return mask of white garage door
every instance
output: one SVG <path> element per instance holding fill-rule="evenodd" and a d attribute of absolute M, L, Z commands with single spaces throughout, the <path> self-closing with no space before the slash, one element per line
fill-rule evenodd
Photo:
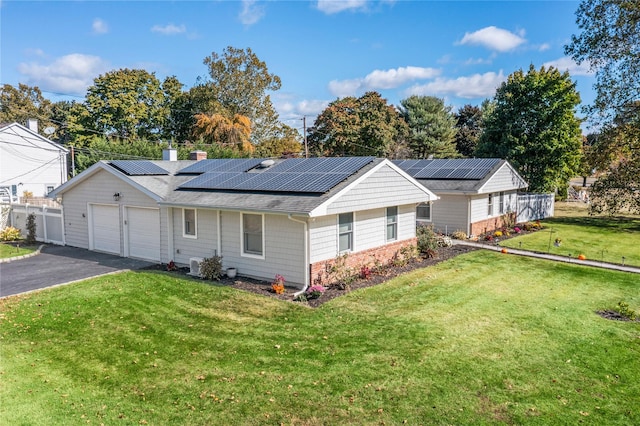
<path fill-rule="evenodd" d="M 159 209 L 127 207 L 126 215 L 127 245 L 128 249 L 127 256 L 142 259 L 156 261 L 160 261 L 160 230 Z"/>
<path fill-rule="evenodd" d="M 90 249 L 116 254 L 120 255 L 120 231 L 119 206 L 101 205 L 91 205 L 91 240 Z"/>

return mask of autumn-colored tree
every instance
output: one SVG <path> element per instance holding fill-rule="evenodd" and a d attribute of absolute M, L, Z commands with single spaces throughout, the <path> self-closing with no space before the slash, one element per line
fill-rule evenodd
<path fill-rule="evenodd" d="M 16 122 L 25 126 L 28 119 L 37 119 L 39 123 L 38 130 L 41 135 L 48 136 L 44 133 L 44 129 L 51 126 L 57 128 L 61 125 L 51 122 L 51 113 L 52 103 L 47 99 L 43 97 L 41 90 L 37 87 L 33 87 L 20 83 L 17 88 L 8 84 L 4 84 L 0 90 L 0 122 L 7 123 Z"/>
<path fill-rule="evenodd" d="M 209 143 L 236 147 L 240 152 L 252 153 L 255 148 L 250 142 L 251 128 L 250 120 L 245 116 L 236 113 L 231 120 L 220 114 L 196 114 L 195 118 L 196 122 L 194 126 L 194 137 L 200 138 Z"/>

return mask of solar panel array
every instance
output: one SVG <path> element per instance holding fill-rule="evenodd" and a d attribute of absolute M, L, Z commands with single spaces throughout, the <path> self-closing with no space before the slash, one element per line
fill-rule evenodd
<path fill-rule="evenodd" d="M 109 164 L 113 167 L 130 176 L 160 175 L 167 175 L 170 173 L 163 168 L 148 160 L 112 160 Z"/>
<path fill-rule="evenodd" d="M 496 158 L 478 158 L 476 159 L 444 159 L 422 160 L 402 160 L 394 161 L 394 163 L 411 176 L 417 179 L 452 180 L 479 180 L 486 176 L 501 160 Z"/>
<path fill-rule="evenodd" d="M 325 193 L 373 161 L 375 157 L 347 157 L 337 158 L 287 159 L 260 172 L 234 171 L 233 163 L 227 164 L 226 171 L 220 170 L 225 168 L 221 163 L 216 171 L 212 169 L 181 185 L 179 189 L 197 189 L 272 192 L 317 193 Z M 189 173 L 195 173 L 193 169 Z"/>
<path fill-rule="evenodd" d="M 200 174 L 210 172 L 245 172 L 255 167 L 265 159 L 204 159 L 206 160 L 201 160 L 189 166 L 182 169 L 177 173 L 181 174 Z"/>

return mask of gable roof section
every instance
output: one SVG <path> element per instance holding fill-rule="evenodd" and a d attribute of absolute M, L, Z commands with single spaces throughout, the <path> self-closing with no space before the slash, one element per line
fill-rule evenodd
<path fill-rule="evenodd" d="M 500 190 L 511 190 L 524 188 L 528 185 L 512 166 L 505 160 L 495 158 L 483 159 L 444 159 L 422 160 L 395 160 L 394 163 L 429 189 L 438 194 L 454 194 L 458 193 L 469 194 L 478 194 L 493 190 L 491 183 L 499 175 L 509 174 L 508 183 L 499 185 Z"/>
<path fill-rule="evenodd" d="M 52 151 L 60 151 L 64 153 L 70 152 L 69 150 L 61 145 L 46 138 L 18 123 L 14 122 L 15 123 L 6 124 L 0 126 L 0 143 L 6 142 L 9 143 L 7 139 L 13 139 L 18 138 L 21 142 L 21 143 L 30 148 L 37 148 Z"/>

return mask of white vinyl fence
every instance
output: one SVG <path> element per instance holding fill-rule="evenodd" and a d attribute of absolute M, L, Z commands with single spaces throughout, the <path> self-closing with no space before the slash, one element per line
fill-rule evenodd
<path fill-rule="evenodd" d="M 517 217 L 516 222 L 521 223 L 530 221 L 539 220 L 554 216 L 554 208 L 555 196 L 552 192 L 547 194 L 541 193 L 519 193 L 517 197 Z"/>
<path fill-rule="evenodd" d="M 35 206 L 27 204 L 11 204 L 7 220 L 6 226 L 12 226 L 21 230 L 23 238 L 27 236 L 26 224 L 28 215 L 34 213 L 36 221 L 36 240 L 41 242 L 50 243 L 61 245 L 65 245 L 64 232 L 63 211 L 62 207 Z M 4 210 L 8 205 L 1 205 Z"/>

